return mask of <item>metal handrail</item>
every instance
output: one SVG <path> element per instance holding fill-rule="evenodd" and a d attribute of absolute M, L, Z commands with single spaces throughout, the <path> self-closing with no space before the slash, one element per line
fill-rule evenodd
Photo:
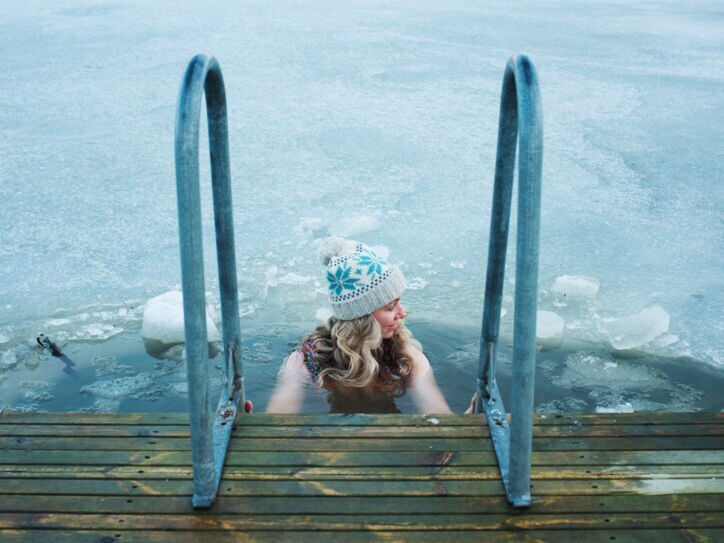
<path fill-rule="evenodd" d="M 193 508 L 209 508 L 215 500 L 223 468 L 233 423 L 239 404 L 244 405 L 243 367 L 240 355 L 241 346 L 228 143 L 227 112 L 224 82 L 220 67 L 215 58 L 198 54 L 190 62 L 183 77 L 178 102 L 175 132 L 175 152 L 182 282 L 184 309 L 185 343 L 190 409 L 194 491 L 192 502 Z M 208 348 L 199 176 L 199 125 L 203 93 L 206 100 L 218 268 L 221 302 L 223 337 L 226 375 L 216 411 L 212 412 L 208 374 Z"/>
<path fill-rule="evenodd" d="M 536 351 L 536 326 L 543 129 L 537 76 L 531 60 L 521 55 L 510 59 L 506 65 L 502 86 L 492 214 L 491 219 L 485 296 L 476 399 L 477 413 L 484 409 L 508 500 L 514 507 L 527 507 L 531 504 L 530 481 L 533 401 Z M 516 145 L 519 149 L 518 166 L 518 215 L 517 232 L 511 415 L 509 424 L 495 378 L 495 355 L 499 329 L 516 154 Z"/>

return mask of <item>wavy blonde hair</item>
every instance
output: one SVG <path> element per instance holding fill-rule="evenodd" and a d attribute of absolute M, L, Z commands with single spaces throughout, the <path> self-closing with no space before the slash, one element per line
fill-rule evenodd
<path fill-rule="evenodd" d="M 413 364 L 406 347 L 413 341 L 413 336 L 405 327 L 401 320 L 394 334 L 390 339 L 383 339 L 380 325 L 371 314 L 353 320 L 342 320 L 331 317 L 325 324 L 318 326 L 302 343 L 314 342 L 315 358 L 323 369 L 319 374 L 316 384 L 319 388 L 332 383 L 353 388 L 361 388 L 370 385 L 380 373 L 380 367 L 386 367 L 394 370 L 393 375 L 399 375 L 401 380 L 407 379 L 412 372 Z"/>

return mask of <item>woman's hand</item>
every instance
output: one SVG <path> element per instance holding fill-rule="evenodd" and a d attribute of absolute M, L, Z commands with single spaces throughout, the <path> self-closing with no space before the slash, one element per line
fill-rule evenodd
<path fill-rule="evenodd" d="M 476 394 L 473 394 L 472 398 L 471 399 L 470 405 L 466 411 L 465 410 L 464 414 L 472 414 L 476 413 Z"/>

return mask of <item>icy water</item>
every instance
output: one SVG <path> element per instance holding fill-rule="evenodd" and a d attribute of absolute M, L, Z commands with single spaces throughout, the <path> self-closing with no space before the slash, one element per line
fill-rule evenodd
<path fill-rule="evenodd" d="M 68 342 L 62 350 L 74 364 L 70 369 L 59 359 L 33 346 L 16 350 L 15 365 L 5 369 L 0 386 L 7 408 L 17 411 L 182 411 L 188 409 L 186 370 L 180 346 L 160 353 L 148 349 L 138 334 L 123 333 L 106 342 Z M 642 355 L 634 357 L 611 354 L 595 345 L 579 343 L 541 352 L 538 356 L 535 399 L 536 410 L 541 412 L 596 411 L 628 412 L 650 410 L 683 411 L 718 411 L 722 407 L 721 392 L 724 381 L 720 372 L 705 367 L 690 359 L 665 359 Z M 478 354 L 478 331 L 474 328 L 423 321 L 409 327 L 424 345 L 440 386 L 452 409 L 461 413 L 466 409 L 475 386 Z M 280 362 L 294 347 L 299 334 L 292 330 L 279 328 L 266 335 L 247 338 L 244 342 L 246 394 L 258 410 L 264 410 L 273 387 Z M 498 353 L 498 380 L 505 401 L 509 403 L 512 346 L 503 340 Z M 325 412 L 329 409 L 323 398 L 309 387 L 304 412 Z M 212 390 L 220 390 L 222 354 L 209 361 Z M 403 412 L 413 412 L 413 407 L 404 396 L 397 404 Z"/>
<path fill-rule="evenodd" d="M 13 63 L 0 76 L 0 409 L 174 409 L 185 401 L 182 361 L 148 356 L 142 338 L 143 313 L 152 299 L 180 284 L 173 158 L 175 104 L 182 72 L 191 56 L 202 51 L 218 57 L 226 80 L 243 334 L 249 350 L 248 390 L 262 408 L 281 357 L 324 310 L 324 291 L 316 244 L 330 233 L 386 247 L 408 276 L 407 306 L 451 404 L 462 410 L 469 392 L 481 312 L 501 78 L 506 60 L 515 53 L 529 54 L 539 73 L 545 124 L 540 286 L 539 409 L 720 409 L 724 361 L 724 253 L 723 204 L 724 9 L 719 1 L 591 2 L 419 1 L 256 1 L 215 3 L 69 0 L 5 2 L 0 13 L 0 48 Z M 218 322 L 207 166 L 202 160 L 207 272 L 212 316 Z M 63 363 L 35 349 L 35 337 L 41 332 L 56 340 L 76 363 L 75 376 L 63 372 Z M 506 283 L 504 329 L 510 331 L 513 277 Z"/>

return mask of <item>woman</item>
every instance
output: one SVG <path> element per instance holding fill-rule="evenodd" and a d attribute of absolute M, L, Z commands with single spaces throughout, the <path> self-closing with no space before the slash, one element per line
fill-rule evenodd
<path fill-rule="evenodd" d="M 282 413 L 299 413 L 302 408 L 306 383 L 312 383 L 326 395 L 332 413 L 399 413 L 394 399 L 409 394 L 417 410 L 423 413 L 447 413 L 451 412 L 438 387 L 428 360 L 404 324 L 406 313 L 400 300 L 407 284 L 401 271 L 362 243 L 340 239 L 334 241 L 330 253 L 325 257 L 326 273 L 333 316 L 324 324 L 316 328 L 285 361 L 279 373 L 277 384 L 268 404 L 267 412 Z"/>

